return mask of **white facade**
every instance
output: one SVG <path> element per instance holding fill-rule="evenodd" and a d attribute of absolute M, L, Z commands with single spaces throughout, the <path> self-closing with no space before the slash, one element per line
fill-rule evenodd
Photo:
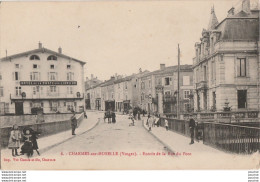
<path fill-rule="evenodd" d="M 59 53 L 43 48 L 40 47 L 38 49 L 0 59 L 0 87 L 1 91 L 0 100 L 0 113 L 30 114 L 32 109 L 42 107 L 44 113 L 61 112 L 59 113 L 70 112 L 70 110 L 80 111 L 84 105 L 84 71 L 83 67 L 85 63 L 81 61 L 71 58 L 61 53 L 61 48 Z"/>

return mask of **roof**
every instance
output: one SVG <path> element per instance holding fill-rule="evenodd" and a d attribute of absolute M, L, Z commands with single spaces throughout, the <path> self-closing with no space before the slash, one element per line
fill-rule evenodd
<path fill-rule="evenodd" d="M 236 16 L 227 18 L 222 22 L 218 25 L 216 29 L 221 31 L 222 32 L 221 35 L 220 40 L 258 40 L 259 36 L 259 20 L 258 18 L 244 17 L 239 17 Z"/>
<path fill-rule="evenodd" d="M 135 75 L 132 75 L 125 77 L 114 81 L 115 85 L 117 83 L 119 83 L 132 80 L 132 79 L 134 76 Z"/>
<path fill-rule="evenodd" d="M 211 10 L 211 14 L 209 23 L 208 27 L 208 31 L 209 30 L 216 29 L 214 28 L 218 25 L 218 21 L 214 10 L 214 6 Z"/>
<path fill-rule="evenodd" d="M 173 66 L 165 67 L 165 69 L 162 69 L 151 72 L 148 73 L 143 75 L 142 77 L 150 76 L 152 75 L 156 75 L 160 74 L 167 73 L 177 72 L 178 70 L 178 66 L 177 65 Z M 180 65 L 180 71 L 192 71 L 192 65 Z"/>
<path fill-rule="evenodd" d="M 43 52 L 50 53 L 52 55 L 53 55 L 64 58 L 73 60 L 74 61 L 78 62 L 84 65 L 85 63 L 86 65 L 86 62 L 70 57 L 64 54 L 53 51 L 46 48 L 40 48 L 36 49 L 20 53 L 16 54 L 1 58 L 0 60 L 3 61 L 12 59 L 20 57 L 27 56 L 31 54 L 39 53 L 40 52 L 45 53 Z"/>

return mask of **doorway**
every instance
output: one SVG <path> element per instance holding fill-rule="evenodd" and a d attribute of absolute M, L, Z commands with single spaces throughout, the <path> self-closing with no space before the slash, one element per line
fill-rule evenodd
<path fill-rule="evenodd" d="M 23 102 L 15 102 L 15 114 L 18 115 L 23 115 L 24 113 Z"/>
<path fill-rule="evenodd" d="M 238 108 L 246 108 L 247 106 L 247 90 L 238 90 L 237 92 L 238 104 Z"/>

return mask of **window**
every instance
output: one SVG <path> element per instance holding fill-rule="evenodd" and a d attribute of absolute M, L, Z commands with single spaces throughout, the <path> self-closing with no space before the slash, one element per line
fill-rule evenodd
<path fill-rule="evenodd" d="M 126 94 L 125 96 L 125 100 L 128 100 L 128 96 Z"/>
<path fill-rule="evenodd" d="M 145 82 L 142 82 L 141 85 L 141 89 L 145 89 Z"/>
<path fill-rule="evenodd" d="M 50 92 L 52 93 L 56 93 L 56 86 L 50 86 Z"/>
<path fill-rule="evenodd" d="M 33 64 L 33 68 L 36 69 L 38 68 L 38 65 L 37 64 Z"/>
<path fill-rule="evenodd" d="M 66 103 L 67 107 L 67 110 L 70 111 L 74 110 L 73 107 L 74 103 L 72 102 L 68 102 Z"/>
<path fill-rule="evenodd" d="M 120 89 L 120 83 L 118 83 L 118 89 Z"/>
<path fill-rule="evenodd" d="M 51 101 L 50 104 L 50 110 L 56 112 L 58 108 L 58 102 L 56 101 Z"/>
<path fill-rule="evenodd" d="M 50 65 L 50 69 L 54 69 L 56 67 L 54 65 Z"/>
<path fill-rule="evenodd" d="M 20 68 L 20 65 L 19 64 L 15 64 L 15 68 Z"/>
<path fill-rule="evenodd" d="M 71 65 L 67 65 L 67 69 L 71 69 Z"/>
<path fill-rule="evenodd" d="M 157 85 L 162 85 L 162 79 L 161 78 L 157 78 Z"/>
<path fill-rule="evenodd" d="M 5 113 L 9 113 L 9 103 L 5 103 Z"/>
<path fill-rule="evenodd" d="M 2 74 L 0 72 L 0 80 L 2 80 Z"/>
<path fill-rule="evenodd" d="M 183 85 L 190 85 L 190 76 L 183 76 Z"/>
<path fill-rule="evenodd" d="M 21 96 L 21 87 L 15 87 L 16 91 L 16 96 Z"/>
<path fill-rule="evenodd" d="M 53 55 L 51 55 L 46 59 L 49 60 L 57 60 L 57 57 Z"/>
<path fill-rule="evenodd" d="M 215 77 L 216 73 L 216 65 L 215 61 L 212 61 L 211 66 L 211 79 L 214 80 L 216 79 L 216 75 Z"/>
<path fill-rule="evenodd" d="M 128 83 L 126 81 L 125 83 L 125 89 L 129 88 L 128 87 Z"/>
<path fill-rule="evenodd" d="M 190 110 L 190 104 L 188 103 L 184 103 L 184 110 L 185 112 L 189 112 Z"/>
<path fill-rule="evenodd" d="M 165 91 L 165 95 L 170 95 L 172 93 L 169 91 Z"/>
<path fill-rule="evenodd" d="M 31 72 L 30 75 L 30 80 L 33 81 L 38 81 L 40 76 L 39 72 Z"/>
<path fill-rule="evenodd" d="M 170 79 L 171 78 L 167 77 L 165 79 L 165 83 L 166 87 L 168 85 L 170 85 Z"/>
<path fill-rule="evenodd" d="M 49 80 L 52 81 L 56 81 L 57 79 L 57 73 L 55 72 L 50 72 L 49 75 Z"/>
<path fill-rule="evenodd" d="M 246 59 L 244 58 L 238 58 L 237 63 L 237 76 L 244 77 L 245 77 L 247 73 L 246 72 Z"/>
<path fill-rule="evenodd" d="M 112 92 L 111 96 L 113 100 L 114 98 L 114 94 Z"/>
<path fill-rule="evenodd" d="M 40 60 L 39 56 L 35 55 L 31 55 L 33 56 L 30 56 L 30 60 Z"/>
<path fill-rule="evenodd" d="M 15 80 L 19 80 L 19 72 L 14 72 L 14 78 Z"/>
<path fill-rule="evenodd" d="M 67 79 L 68 81 L 72 81 L 74 78 L 74 73 L 70 72 L 68 72 L 67 75 Z"/>
<path fill-rule="evenodd" d="M 0 87 L 0 97 L 3 97 L 4 95 L 4 88 L 2 87 Z"/>
<path fill-rule="evenodd" d="M 67 94 L 73 94 L 73 87 L 67 87 Z"/>
<path fill-rule="evenodd" d="M 151 88 L 152 87 L 151 80 L 149 80 L 149 88 Z"/>
<path fill-rule="evenodd" d="M 189 99 L 190 91 L 191 90 L 184 90 L 184 99 Z"/>
<path fill-rule="evenodd" d="M 33 95 L 36 95 L 36 93 L 39 93 L 39 86 L 34 86 L 33 89 Z"/>
<path fill-rule="evenodd" d="M 247 108 L 247 90 L 237 90 L 237 94 L 238 104 L 238 108 Z"/>

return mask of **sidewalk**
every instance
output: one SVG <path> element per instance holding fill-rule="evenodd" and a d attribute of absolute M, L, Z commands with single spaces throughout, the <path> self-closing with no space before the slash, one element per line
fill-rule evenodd
<path fill-rule="evenodd" d="M 204 145 L 202 141 L 199 142 L 195 141 L 195 143 L 191 145 L 189 144 L 191 140 L 190 138 L 185 136 L 169 130 L 167 132 L 166 129 L 163 127 L 159 127 L 155 126 L 154 128 L 153 126 L 150 132 L 150 133 L 161 142 L 168 148 L 172 151 L 176 153 L 177 152 L 183 153 L 184 152 L 195 154 L 208 153 L 220 154 L 224 154 L 231 155 L 229 154 L 211 147 L 206 145 Z M 144 127 L 148 130 L 148 126 L 145 124 L 146 119 L 144 119 L 143 122 Z"/>
<path fill-rule="evenodd" d="M 76 127 L 76 132 L 75 130 L 76 135 L 72 135 L 72 134 L 71 130 L 69 130 L 52 135 L 41 138 L 41 136 L 40 135 L 38 141 L 37 139 L 40 154 L 42 154 L 47 151 L 54 147 L 63 143 L 79 135 L 89 131 L 95 127 L 98 123 L 102 115 L 99 114 L 101 113 L 91 113 L 87 112 L 88 117 L 86 120 L 85 117 L 77 129 Z M 1 151 L 2 155 L 3 156 L 7 156 L 11 155 L 11 150 L 7 148 Z M 37 156 L 37 154 L 38 153 L 34 152 L 34 156 Z"/>

